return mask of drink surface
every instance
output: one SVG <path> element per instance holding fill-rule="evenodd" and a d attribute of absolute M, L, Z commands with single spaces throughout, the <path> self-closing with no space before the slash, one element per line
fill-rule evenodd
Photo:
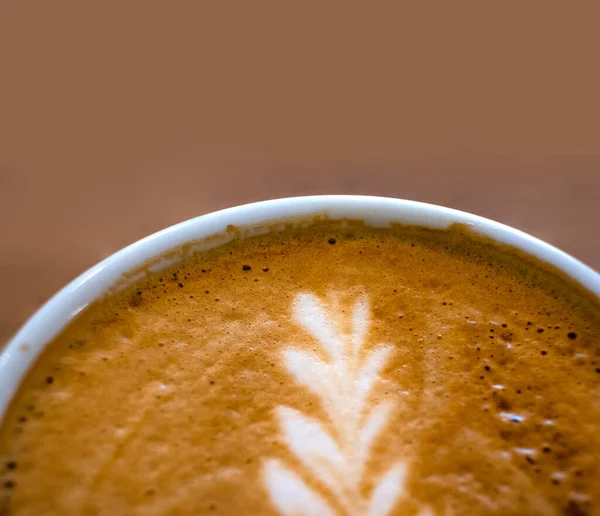
<path fill-rule="evenodd" d="M 439 230 L 411 227 L 371 228 L 358 221 L 317 221 L 308 227 L 241 239 L 194 256 L 86 309 L 56 338 L 26 378 L 3 423 L 0 434 L 0 515 L 89 514 L 281 514 L 285 515 L 500 514 L 600 514 L 600 309 L 596 300 L 560 274 L 532 258 L 454 228 Z"/>

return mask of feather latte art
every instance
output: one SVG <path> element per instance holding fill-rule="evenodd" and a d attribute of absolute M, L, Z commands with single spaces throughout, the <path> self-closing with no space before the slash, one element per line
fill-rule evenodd
<path fill-rule="evenodd" d="M 0 515 L 150 515 L 255 514 L 296 516 L 352 516 L 497 514 L 600 515 L 600 312 L 598 300 L 557 271 L 516 250 L 475 236 L 457 226 L 444 231 L 406 226 L 373 228 L 359 222 L 327 220 L 247 238 L 239 237 L 216 249 L 198 252 L 181 264 L 153 274 L 87 308 L 53 341 L 22 384 L 0 429 Z"/>

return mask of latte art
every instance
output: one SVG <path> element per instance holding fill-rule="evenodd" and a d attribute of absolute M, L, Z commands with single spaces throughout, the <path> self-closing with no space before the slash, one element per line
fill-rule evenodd
<path fill-rule="evenodd" d="M 441 230 L 413 227 L 373 228 L 356 221 L 317 221 L 298 228 L 276 229 L 260 236 L 241 238 L 192 256 L 86 308 L 52 343 L 24 380 L 0 428 L 0 516 L 81 515 L 262 514 L 276 516 L 338 515 L 357 516 L 488 514 L 600 515 L 600 309 L 598 300 L 558 272 L 516 250 L 477 237 L 460 228 Z"/>
<path fill-rule="evenodd" d="M 284 351 L 284 362 L 287 369 L 297 382 L 312 391 L 320 400 L 338 437 L 336 441 L 320 423 L 289 407 L 279 406 L 276 411 L 286 443 L 306 468 L 330 490 L 346 514 L 387 515 L 403 491 L 406 465 L 401 462 L 395 463 L 378 482 L 370 498 L 365 500 L 361 493 L 361 481 L 373 442 L 388 421 L 393 407 L 389 401 L 369 407 L 369 394 L 379 379 L 379 374 L 392 350 L 390 346 L 380 346 L 365 354 L 364 345 L 368 334 L 370 319 L 368 297 L 364 296 L 354 304 L 352 316 L 352 334 L 345 335 L 334 315 L 327 312 L 321 302 L 312 295 L 298 294 L 294 304 L 294 318 L 318 341 L 327 361 L 323 361 L 316 353 L 292 348 Z M 335 511 L 316 493 L 311 490 L 296 474 L 275 459 L 271 459 L 264 466 L 264 476 L 274 504 L 284 515 L 311 514 L 334 515 Z"/>

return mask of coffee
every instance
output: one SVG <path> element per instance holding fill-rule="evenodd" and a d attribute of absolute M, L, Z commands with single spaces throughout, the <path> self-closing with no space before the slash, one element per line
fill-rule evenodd
<path fill-rule="evenodd" d="M 239 239 L 187 259 L 87 308 L 57 337 L 25 379 L 2 425 L 0 436 L 0 515 L 80 514 L 325 514 L 600 514 L 600 309 L 598 301 L 562 274 L 524 254 L 473 235 L 460 227 L 440 230 L 412 227 L 373 228 L 357 221 L 316 221 L 308 226 Z"/>

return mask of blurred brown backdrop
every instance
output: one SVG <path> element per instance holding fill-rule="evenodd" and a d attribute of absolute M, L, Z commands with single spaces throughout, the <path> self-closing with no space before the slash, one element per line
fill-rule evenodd
<path fill-rule="evenodd" d="M 600 94 L 598 2 L 410 2 L 270 2 L 142 2 L 3 1 L 0 5 L 0 342 L 6 340 L 49 295 L 91 265 L 130 242 L 166 226 L 215 209 L 258 199 L 317 193 L 363 193 L 417 199 L 467 210 L 513 225 L 558 246 L 600 269 L 600 242 L 595 238 L 600 211 Z"/>

